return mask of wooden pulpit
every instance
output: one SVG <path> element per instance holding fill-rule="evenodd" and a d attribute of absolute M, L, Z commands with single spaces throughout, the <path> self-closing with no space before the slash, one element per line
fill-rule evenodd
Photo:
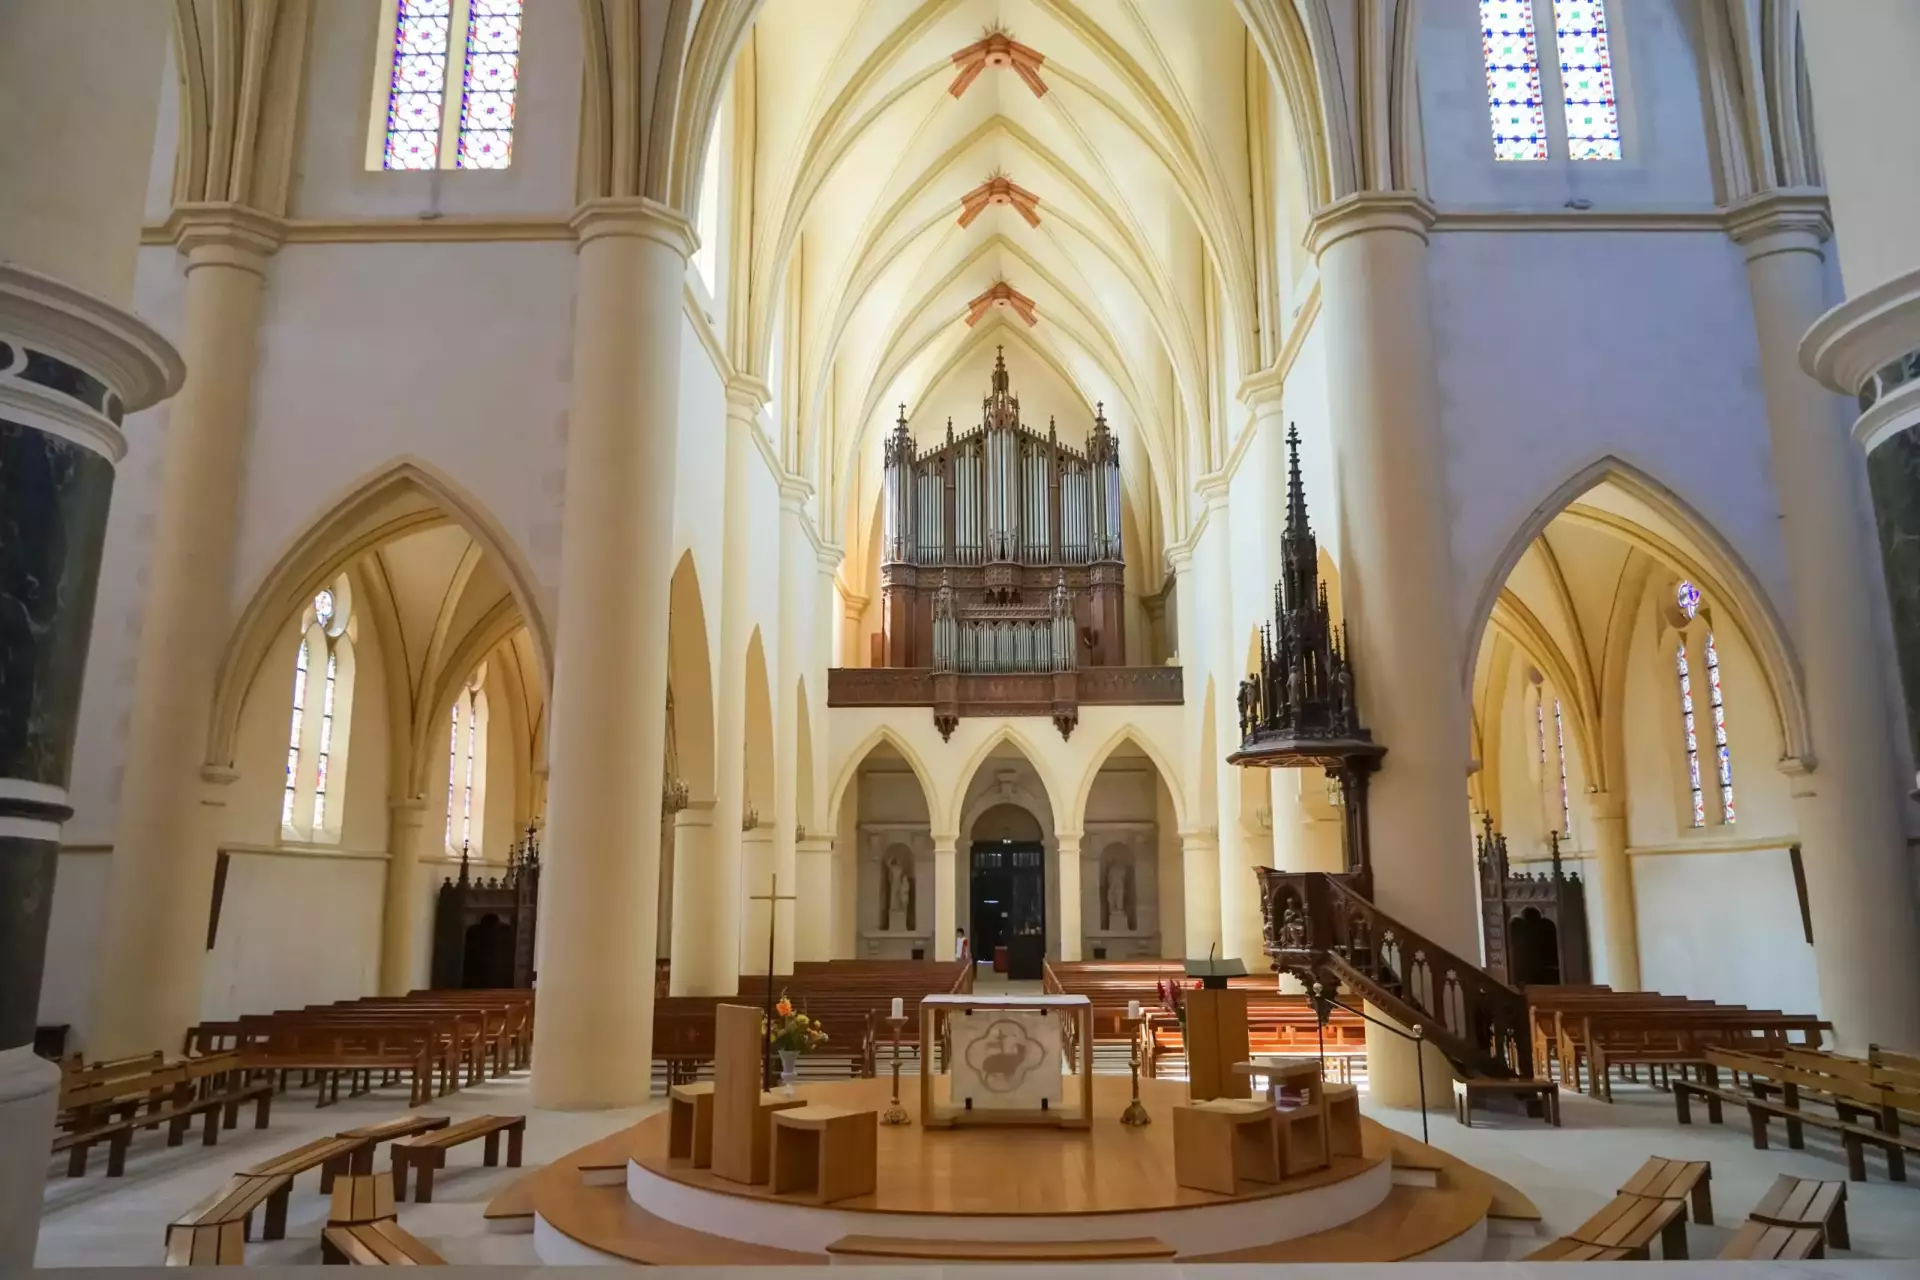
<path fill-rule="evenodd" d="M 1250 1077 L 1233 1071 L 1236 1064 L 1250 1059 L 1247 992 L 1222 988 L 1186 992 L 1184 1040 L 1189 1072 L 1189 1093 L 1191 1101 L 1200 1102 L 1220 1098 L 1250 1098 Z"/>

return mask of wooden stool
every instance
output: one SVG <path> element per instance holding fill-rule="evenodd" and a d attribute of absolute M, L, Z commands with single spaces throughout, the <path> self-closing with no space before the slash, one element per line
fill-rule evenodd
<path fill-rule="evenodd" d="M 1199 1103 L 1174 1106 L 1175 1181 L 1178 1185 L 1230 1195 L 1240 1194 L 1248 1182 L 1274 1183 L 1281 1180 L 1278 1149 L 1273 1127 L 1274 1109 L 1263 1099 L 1220 1099 Z"/>
<path fill-rule="evenodd" d="M 1323 1085 L 1322 1104 L 1325 1111 L 1329 1156 L 1359 1157 L 1363 1155 L 1357 1087 L 1351 1084 Z"/>
<path fill-rule="evenodd" d="M 1277 1166 L 1281 1177 L 1288 1178 L 1326 1167 L 1330 1164 L 1328 1149 L 1327 1117 L 1321 1104 L 1273 1110 L 1271 1119 Z"/>
<path fill-rule="evenodd" d="M 772 1189 L 775 1194 L 797 1194 L 821 1204 L 874 1193 L 877 1179 L 877 1114 L 871 1110 L 856 1111 L 815 1104 L 771 1113 L 772 1143 L 771 1163 Z"/>
<path fill-rule="evenodd" d="M 694 1169 L 710 1168 L 712 1161 L 713 1116 L 714 1085 L 710 1082 L 698 1082 L 672 1086 L 670 1090 L 669 1159 L 690 1160 Z"/>

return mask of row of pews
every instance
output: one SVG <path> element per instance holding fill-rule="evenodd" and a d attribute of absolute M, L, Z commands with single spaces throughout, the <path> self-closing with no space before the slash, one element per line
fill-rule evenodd
<path fill-rule="evenodd" d="M 808 1055 L 817 1064 L 824 1058 L 844 1063 L 848 1076 L 872 1077 L 891 1046 L 892 1027 L 885 1021 L 893 998 L 902 998 L 908 1015 L 900 1031 L 902 1053 L 919 1053 L 918 1004 L 928 995 L 971 992 L 974 966 L 953 962 L 837 960 L 796 963 L 793 974 L 776 976 L 772 987 L 776 997 L 783 993 L 802 1011 L 819 1021 L 830 1037 L 825 1047 Z M 763 1004 L 767 993 L 763 976 L 742 975 L 739 994 L 720 996 L 656 996 L 653 1056 L 665 1066 L 669 1084 L 690 1082 L 713 1063 L 716 1004 Z"/>
<path fill-rule="evenodd" d="M 1647 991 L 1615 991 L 1607 986 L 1529 987 L 1528 995 L 1535 1073 L 1611 1103 L 1614 1076 L 1634 1077 L 1642 1066 L 1662 1083 L 1674 1073 L 1706 1064 L 1711 1050 L 1728 1049 L 1775 1055 L 1788 1048 L 1818 1049 L 1832 1024 L 1813 1015 L 1750 1008 Z"/>
<path fill-rule="evenodd" d="M 234 1055 L 247 1075 L 277 1076 L 283 1091 L 292 1073 L 317 1081 L 319 1107 L 337 1101 L 343 1077 L 352 1095 L 404 1078 L 410 1085 L 410 1105 L 417 1106 L 462 1087 L 530 1065 L 534 1009 L 533 992 L 523 989 L 418 991 L 403 997 L 374 997 L 199 1024 L 188 1031 L 184 1047 L 189 1060 Z"/>
<path fill-rule="evenodd" d="M 201 1124 L 205 1146 L 216 1146 L 222 1129 L 236 1128 L 243 1104 L 255 1106 L 255 1127 L 268 1127 L 273 1089 L 270 1082 L 251 1080 L 238 1054 L 226 1053 L 185 1060 L 168 1060 L 156 1053 L 88 1064 L 75 1055 L 62 1060 L 56 1127 L 51 1154 L 67 1156 L 67 1177 L 85 1176 L 92 1148 L 103 1144 L 108 1148 L 107 1177 L 123 1177 L 128 1152 L 137 1133 L 165 1127 L 167 1146 L 179 1146 L 192 1124 Z"/>
<path fill-rule="evenodd" d="M 1185 1053 L 1179 1018 L 1161 1006 L 1161 983 L 1171 981 L 1191 986 L 1180 960 L 1126 960 L 1049 963 L 1046 973 L 1046 989 L 1052 993 L 1087 996 L 1092 1004 L 1095 1042 L 1127 1041 L 1126 1015 L 1130 1002 L 1139 1001 L 1144 1018 L 1140 1033 L 1142 1072 L 1149 1078 L 1157 1078 L 1163 1060 Z M 1252 1053 L 1314 1056 L 1324 1047 L 1326 1057 L 1339 1065 L 1343 1077 L 1350 1078 L 1352 1063 L 1365 1060 L 1365 1026 L 1358 1016 L 1336 1007 L 1323 1033 L 1306 996 L 1281 994 L 1272 975 L 1230 979 L 1230 988 L 1247 991 L 1249 1035 Z"/>

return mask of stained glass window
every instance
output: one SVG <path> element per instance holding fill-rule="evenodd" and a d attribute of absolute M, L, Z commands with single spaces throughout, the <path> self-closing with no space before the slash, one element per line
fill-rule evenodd
<path fill-rule="evenodd" d="M 456 699 L 451 714 L 451 738 L 450 742 L 446 829 L 446 844 L 449 849 L 454 848 L 455 788 L 460 754 L 461 701 Z"/>
<path fill-rule="evenodd" d="M 388 70 L 388 103 L 381 167 L 391 170 L 507 168 L 511 158 L 524 0 L 395 0 L 392 64 Z M 449 78 L 458 70 L 457 85 Z"/>
<path fill-rule="evenodd" d="M 1503 161 L 1532 161 L 1548 159 L 1548 140 L 1532 0 L 1480 0 L 1480 13 L 1495 159 Z"/>
<path fill-rule="evenodd" d="M 1718 655 L 1713 635 L 1710 630 L 1705 637 L 1705 663 L 1709 680 L 1710 706 L 1714 729 L 1717 768 L 1722 804 L 1722 821 L 1726 824 L 1734 824 L 1736 818 L 1729 748 L 1727 738 Z M 1696 770 L 1696 795 L 1698 790 Z"/>
<path fill-rule="evenodd" d="M 506 168 L 510 160 L 518 70 L 522 0 L 470 0 L 458 136 L 457 168 Z"/>
<path fill-rule="evenodd" d="M 293 821 L 303 727 L 303 711 L 309 665 L 309 647 L 304 639 L 299 648 L 296 661 L 282 818 L 283 826 L 290 827 Z"/>
<path fill-rule="evenodd" d="M 316 594 L 313 604 L 317 622 L 324 628 L 330 628 L 335 614 L 335 602 L 333 592 L 324 589 Z"/>
<path fill-rule="evenodd" d="M 1621 135 L 1609 46 L 1604 0 L 1553 0 L 1555 34 L 1570 158 L 1574 160 L 1619 160 L 1622 156 Z"/>
<path fill-rule="evenodd" d="M 1702 599 L 1699 589 L 1689 581 L 1683 581 L 1677 584 L 1675 591 L 1677 606 L 1686 619 L 1691 620 L 1697 615 Z"/>
<path fill-rule="evenodd" d="M 469 843 L 471 838 L 475 756 L 475 740 L 478 734 L 477 693 L 470 689 L 466 696 L 468 710 L 461 812 L 462 827 L 461 838 L 463 846 Z"/>
<path fill-rule="evenodd" d="M 1561 832 L 1563 836 L 1570 836 L 1571 829 L 1570 816 L 1570 799 L 1563 713 L 1560 701 L 1556 698 L 1554 702 L 1554 726 L 1559 768 L 1559 789 L 1562 818 Z"/>
<path fill-rule="evenodd" d="M 1695 712 L 1691 684 L 1690 669 L 1684 637 L 1677 642 L 1676 663 L 1683 719 L 1685 751 L 1691 796 L 1691 825 L 1696 828 L 1705 827 L 1705 811 L 1701 784 Z"/>
<path fill-rule="evenodd" d="M 313 821 L 314 835 L 318 835 L 325 826 L 329 758 L 331 750 L 331 732 L 333 723 L 337 675 L 337 655 L 330 652 L 326 667 L 323 696 L 322 714 L 316 763 L 317 767 Z"/>
<path fill-rule="evenodd" d="M 432 169 L 438 165 L 445 96 L 453 0 L 397 0 L 383 167 L 390 170 Z"/>

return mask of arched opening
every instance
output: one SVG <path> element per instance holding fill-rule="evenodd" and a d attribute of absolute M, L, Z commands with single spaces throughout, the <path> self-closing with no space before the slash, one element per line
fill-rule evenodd
<path fill-rule="evenodd" d="M 969 935 L 973 941 L 977 959 L 1016 980 L 1030 980 L 1039 977 L 1048 938 L 1046 847 L 1040 822 L 1024 806 L 998 802 L 973 819 L 967 846 Z"/>
<path fill-rule="evenodd" d="M 774 886 L 775 768 L 775 731 L 768 667 L 761 634 L 757 627 L 749 639 L 746 658 L 744 805 L 740 838 L 742 854 L 743 929 L 741 939 L 741 974 L 765 974 L 769 971 L 768 941 L 773 924 L 772 903 L 766 896 Z M 792 934 L 790 925 L 781 929 L 790 958 Z M 793 885 L 778 886 L 781 894 L 792 893 Z M 783 921 L 790 920 L 790 913 L 782 912 Z M 718 833 L 723 840 L 730 833 Z"/>
<path fill-rule="evenodd" d="M 1183 956 L 1184 952 L 1184 881 L 1175 795 L 1157 761 L 1144 749 L 1138 737 L 1128 731 L 1099 757 L 1081 795 L 1079 826 L 1082 832 L 1082 957 L 1093 960 Z"/>
<path fill-rule="evenodd" d="M 708 851 L 715 797 L 714 717 L 708 630 L 697 568 L 691 550 L 682 555 L 669 585 L 668 678 L 662 812 L 659 907 L 656 958 L 666 962 L 673 951 L 673 925 L 683 856 L 696 859 Z"/>
<path fill-rule="evenodd" d="M 1510 919 L 1511 954 L 1509 981 L 1520 986 L 1559 984 L 1563 979 L 1559 950 L 1559 934 L 1556 924 L 1537 909 L 1529 907 Z"/>
<path fill-rule="evenodd" d="M 850 767 L 834 800 L 837 818 L 833 872 L 832 954 L 837 958 L 886 959 L 935 958 L 938 954 L 932 929 L 933 876 L 932 799 L 924 775 L 893 734 L 882 730 Z"/>
<path fill-rule="evenodd" d="M 1812 949 L 1802 941 L 1790 849 L 1800 833 L 1788 775 L 1777 765 L 1801 752 L 1799 678 L 1769 600 L 1711 528 L 1651 480 L 1611 463 L 1577 479 L 1516 538 L 1492 587 L 1470 677 L 1474 805 L 1505 838 L 1516 875 L 1553 876 L 1553 857 L 1582 883 L 1586 918 L 1553 920 L 1506 906 L 1497 877 L 1483 877 L 1483 923 L 1508 930 L 1507 953 L 1515 970 L 1569 972 L 1591 959 L 1592 980 L 1759 1007 L 1818 1008 Z M 1584 939 L 1590 956 L 1560 955 L 1561 941 Z"/>
<path fill-rule="evenodd" d="M 1062 959 L 1062 926 L 1071 922 L 1072 911 L 1063 908 L 1062 892 L 1073 892 L 1073 902 L 1083 901 L 1074 875 L 1063 875 L 1052 792 L 1022 741 L 1007 729 L 983 745 L 954 806 L 957 819 L 955 883 L 956 923 L 974 939 L 977 959 L 986 961 L 993 959 L 982 931 L 994 923 L 992 918 L 974 921 L 976 902 L 975 868 L 985 865 L 1018 877 L 1022 896 L 1037 887 L 1038 899 L 1023 896 L 1018 900 L 1018 914 L 1008 914 L 1002 935 L 1011 947 L 1013 938 L 1025 937 L 1029 953 Z M 1016 911 L 1016 904 L 1010 898 L 983 908 L 992 915 Z"/>

